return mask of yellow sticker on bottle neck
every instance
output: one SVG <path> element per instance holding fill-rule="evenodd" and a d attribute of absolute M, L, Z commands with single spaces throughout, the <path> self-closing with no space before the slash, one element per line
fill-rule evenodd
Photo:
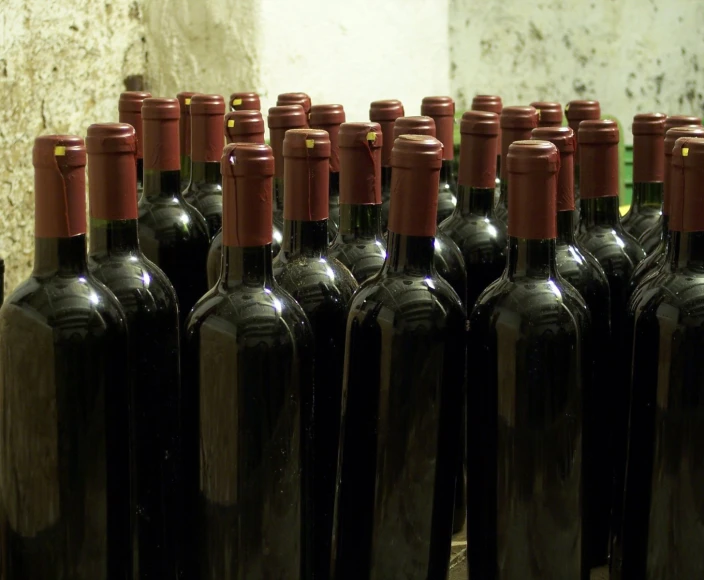
<path fill-rule="evenodd" d="M 366 140 L 369 141 L 373 142 L 377 140 L 376 139 L 377 136 L 375 132 L 369 132 L 366 137 Z"/>
<path fill-rule="evenodd" d="M 537 115 L 539 121 L 541 118 L 541 109 L 537 109 Z"/>
<path fill-rule="evenodd" d="M 232 104 L 233 106 L 237 106 L 242 104 L 242 99 L 240 98 L 235 98 L 237 99 L 233 99 Z"/>
<path fill-rule="evenodd" d="M 687 157 L 689 152 L 689 148 L 682 148 L 682 155 L 683 157 Z"/>
<path fill-rule="evenodd" d="M 190 97 L 186 97 L 188 98 L 185 98 L 185 105 L 190 106 L 191 102 L 191 98 Z"/>
<path fill-rule="evenodd" d="M 235 123 L 235 120 L 233 119 L 229 119 L 227 123 L 228 128 L 230 128 L 234 127 Z"/>
<path fill-rule="evenodd" d="M 311 149 L 314 148 L 315 144 L 315 141 L 312 139 L 308 139 L 305 141 L 307 149 Z"/>
<path fill-rule="evenodd" d="M 55 146 L 54 153 L 55 156 L 65 156 L 66 152 L 66 147 L 64 146 Z"/>

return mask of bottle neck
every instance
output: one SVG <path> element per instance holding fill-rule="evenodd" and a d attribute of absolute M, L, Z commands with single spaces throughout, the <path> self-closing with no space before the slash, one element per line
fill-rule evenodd
<path fill-rule="evenodd" d="M 273 177 L 273 210 L 279 212 L 283 212 L 284 208 L 284 185 L 283 178 L 279 177 Z"/>
<path fill-rule="evenodd" d="M 500 152 L 498 155 L 497 153 L 496 166 L 496 178 L 500 180 L 501 161 L 501 157 Z"/>
<path fill-rule="evenodd" d="M 593 226 L 610 226 L 619 229 L 621 226 L 619 208 L 619 198 L 614 196 L 606 197 L 583 199 L 580 200 L 580 229 L 583 227 L 589 228 Z"/>
<path fill-rule="evenodd" d="M 443 160 L 442 162 L 439 179 L 441 188 L 445 187 L 448 184 L 452 185 L 453 181 L 453 164 L 452 160 Z"/>
<path fill-rule="evenodd" d="M 345 236 L 351 236 L 354 238 L 372 238 L 381 239 L 381 205 L 362 205 L 340 204 L 340 217 L 339 234 Z"/>
<path fill-rule="evenodd" d="M 39 277 L 46 277 L 56 275 L 78 276 L 88 273 L 86 253 L 86 234 L 82 234 L 67 238 L 35 238 L 35 250 L 33 270 L 33 275 Z"/>
<path fill-rule="evenodd" d="M 282 250 L 288 258 L 299 256 L 314 257 L 322 257 L 327 256 L 328 246 L 328 227 L 327 220 L 313 221 L 284 220 L 284 226 Z"/>
<path fill-rule="evenodd" d="M 222 250 L 220 278 L 218 283 L 220 289 L 225 291 L 242 286 L 271 288 L 274 282 L 272 266 L 272 254 L 271 243 L 263 246 L 247 247 L 237 247 L 223 246 Z"/>
<path fill-rule="evenodd" d="M 391 179 L 392 169 L 389 165 L 389 167 L 381 167 L 381 179 L 382 199 L 389 199 L 390 195 L 391 187 Z"/>
<path fill-rule="evenodd" d="M 670 264 L 673 271 L 680 269 L 697 270 L 701 271 L 704 270 L 704 232 L 678 232 L 677 241 L 677 251 L 671 252 L 670 257 Z"/>
<path fill-rule="evenodd" d="M 555 278 L 557 273 L 556 260 L 556 239 L 542 239 L 538 240 L 509 237 L 509 247 L 507 265 L 507 273 L 510 280 L 519 277 L 539 278 L 545 280 Z"/>
<path fill-rule="evenodd" d="M 435 241 L 433 237 L 410 236 L 388 231 L 388 240 L 387 257 L 381 273 L 397 273 L 410 274 L 416 276 L 434 276 L 436 272 L 434 264 L 434 245 Z"/>
<path fill-rule="evenodd" d="M 494 196 L 495 192 L 494 188 L 480 188 L 461 185 L 458 187 L 457 210 L 462 216 L 477 215 L 489 218 L 494 216 Z"/>
<path fill-rule="evenodd" d="M 144 166 L 142 158 L 137 158 L 136 163 L 137 183 L 137 187 L 138 191 L 143 188 L 144 178 Z"/>
<path fill-rule="evenodd" d="M 126 253 L 136 253 L 140 251 L 139 247 L 138 232 L 138 223 L 137 219 L 127 220 L 106 220 L 91 217 L 90 222 L 90 233 L 89 252 L 91 257 L 96 258 L 117 254 Z"/>
<path fill-rule="evenodd" d="M 339 180 L 340 176 L 339 172 L 330 172 L 329 177 L 329 193 L 330 197 L 339 197 L 340 190 L 339 185 Z"/>
<path fill-rule="evenodd" d="M 148 170 L 144 170 L 144 197 L 148 198 L 151 197 L 181 197 L 180 184 L 180 170 L 170 171 Z"/>
<path fill-rule="evenodd" d="M 656 183 L 634 183 L 631 207 L 631 211 L 636 213 L 642 209 L 647 209 L 660 210 L 663 199 L 663 183 Z"/>
<path fill-rule="evenodd" d="M 182 154 L 180 157 L 181 177 L 184 182 L 190 183 L 191 173 L 191 159 L 189 155 Z"/>
<path fill-rule="evenodd" d="M 557 242 L 562 244 L 575 245 L 576 241 L 575 237 L 574 218 L 574 212 L 571 210 L 567 211 L 561 211 L 557 212 Z"/>
<path fill-rule="evenodd" d="M 508 212 L 508 184 L 507 179 L 500 179 L 500 192 L 499 199 L 497 205 L 503 207 Z"/>
<path fill-rule="evenodd" d="M 190 185 L 213 184 L 220 185 L 222 180 L 221 173 L 220 162 L 195 162 L 191 161 Z"/>

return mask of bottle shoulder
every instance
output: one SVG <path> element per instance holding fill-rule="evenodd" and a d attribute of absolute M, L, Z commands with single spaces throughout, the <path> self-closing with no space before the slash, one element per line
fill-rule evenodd
<path fill-rule="evenodd" d="M 90 272 L 115 295 L 124 310 L 128 315 L 135 312 L 146 313 L 172 313 L 175 317 L 178 312 L 178 300 L 172 284 L 163 271 L 140 252 L 131 252 L 98 257 L 90 256 L 88 262 Z"/>
<path fill-rule="evenodd" d="M 205 325 L 214 330 L 233 336 L 240 342 L 265 341 L 274 338 L 304 344 L 311 344 L 313 337 L 310 323 L 303 309 L 292 296 L 277 284 L 268 287 L 239 285 L 228 289 L 217 286 L 208 291 L 195 305 L 186 322 L 186 336 L 188 340 L 201 332 L 201 328 Z"/>
<path fill-rule="evenodd" d="M 209 240 L 208 228 L 206 220 L 198 210 L 182 198 L 175 196 L 169 197 L 143 196 L 138 205 L 138 219 L 139 225 L 142 230 L 146 227 L 157 232 L 172 232 L 176 231 L 182 234 L 187 234 L 192 237 L 204 237 Z"/>
<path fill-rule="evenodd" d="M 102 283 L 89 272 L 79 276 L 54 275 L 49 277 L 41 277 L 32 276 L 24 282 L 8 297 L 0 310 L 0 318 L 11 316 L 17 320 L 23 317 L 32 319 L 37 323 L 74 336 L 81 336 L 82 332 L 88 331 L 88 336 L 95 337 L 109 331 L 126 334 L 126 315 L 116 296 Z"/>
<path fill-rule="evenodd" d="M 661 333 L 675 327 L 700 328 L 704 325 L 704 271 L 698 270 L 683 269 L 676 272 L 663 272 L 653 278 L 648 286 L 642 288 L 639 294 L 633 297 L 628 310 L 635 315 L 636 324 L 652 322 L 660 329 Z"/>
<path fill-rule="evenodd" d="M 619 230 L 606 226 L 597 226 L 584 230 L 580 230 L 578 237 L 579 244 L 593 255 L 598 260 L 608 277 L 608 264 L 615 265 L 622 264 L 628 267 L 629 271 L 645 258 L 645 252 L 635 238 L 623 230 Z"/>
<path fill-rule="evenodd" d="M 587 250 L 575 244 L 558 243 L 556 245 L 556 263 L 559 274 L 580 292 L 584 294 L 585 289 L 603 293 L 608 295 L 609 289 L 608 280 L 604 271 L 596 258 Z"/>
<path fill-rule="evenodd" d="M 457 244 L 464 255 L 466 249 L 480 248 L 497 249 L 504 255 L 508 238 L 506 224 L 492 217 L 476 214 L 462 215 L 456 212 L 440 224 L 439 230 Z"/>
<path fill-rule="evenodd" d="M 350 270 L 357 282 L 361 283 L 377 273 L 382 266 L 386 257 L 386 244 L 383 238 L 350 238 L 338 233 L 333 243 L 328 250 L 328 255 L 337 260 Z"/>

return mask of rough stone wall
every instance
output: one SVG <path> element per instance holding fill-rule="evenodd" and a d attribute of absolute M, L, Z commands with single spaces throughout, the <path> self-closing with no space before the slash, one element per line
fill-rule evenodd
<path fill-rule="evenodd" d="M 527 104 L 534 100 L 555 100 L 565 103 L 574 98 L 599 98 L 603 112 L 615 116 L 623 123 L 626 141 L 631 142 L 630 121 L 636 112 L 660 111 L 671 114 L 704 114 L 704 2 L 700 0 L 593 0 L 586 2 L 571 0 L 539 0 L 535 3 L 526 3 L 515 0 L 450 0 L 451 83 L 459 105 L 467 107 L 476 93 L 501 94 L 505 105 Z"/>
<path fill-rule="evenodd" d="M 84 135 L 91 122 L 117 121 L 117 96 L 124 88 L 124 80 L 127 76 L 144 74 L 146 54 L 142 17 L 142 0 L 77 0 L 69 3 L 22 0 L 1 0 L 0 6 L 0 151 L 0 254 L 6 261 L 6 291 L 11 290 L 30 273 L 33 253 L 33 174 L 31 150 L 34 138 L 39 134 L 66 133 Z"/>

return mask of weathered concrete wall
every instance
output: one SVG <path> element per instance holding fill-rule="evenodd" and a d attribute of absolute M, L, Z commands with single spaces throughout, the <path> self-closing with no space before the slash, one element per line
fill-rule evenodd
<path fill-rule="evenodd" d="M 626 141 L 630 142 L 630 121 L 636 112 L 660 111 L 671 114 L 704 114 L 704 2 L 700 0 L 594 0 L 587 2 L 572 0 L 539 0 L 533 4 L 514 0 L 450 0 L 451 83 L 460 105 L 466 107 L 476 93 L 501 94 L 505 105 L 526 104 L 534 100 L 555 100 L 565 103 L 574 98 L 598 98 L 602 104 L 602 111 L 617 117 L 624 125 Z"/>
<path fill-rule="evenodd" d="M 13 288 L 30 272 L 33 252 L 33 174 L 31 150 L 34 138 L 39 134 L 58 133 L 85 134 L 88 125 L 94 122 L 118 120 L 116 96 L 124 89 L 123 78 L 144 73 L 146 55 L 142 22 L 142 2 L 130 0 L 83 0 L 65 3 L 33 0 L 0 0 L 0 93 L 3 99 L 0 108 L 0 253 L 6 260 L 6 291 Z"/>

